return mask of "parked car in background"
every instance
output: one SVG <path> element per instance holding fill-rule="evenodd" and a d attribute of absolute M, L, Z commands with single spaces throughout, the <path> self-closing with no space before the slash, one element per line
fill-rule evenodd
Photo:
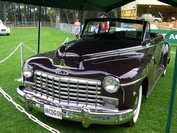
<path fill-rule="evenodd" d="M 145 13 L 141 15 L 140 20 L 143 20 L 151 22 L 162 22 L 163 21 L 163 17 L 156 17 L 149 13 Z M 161 14 L 160 16 L 162 16 Z"/>
<path fill-rule="evenodd" d="M 167 65 L 170 60 L 170 47 L 168 43 L 164 41 L 164 37 L 158 33 L 151 33 L 149 21 L 147 21 L 111 18 L 97 18 L 86 20 L 80 38 L 66 43 L 61 46 L 56 50 L 50 51 L 32 56 L 25 61 L 23 67 L 23 76 L 24 84 L 16 88 L 19 100 L 25 103 L 25 104 L 31 111 L 36 110 L 40 111 L 46 115 L 58 119 L 64 119 L 81 122 L 84 127 L 87 127 L 91 124 L 100 124 L 113 125 L 124 124 L 128 126 L 132 126 L 137 122 L 141 107 L 142 98 L 143 96 L 147 98 L 150 94 L 160 77 L 165 75 Z M 101 23 L 109 23 L 109 30 L 104 32 L 100 26 L 96 26 Z"/>
<path fill-rule="evenodd" d="M 10 28 L 4 25 L 1 19 L 0 22 L 0 35 L 10 35 Z"/>

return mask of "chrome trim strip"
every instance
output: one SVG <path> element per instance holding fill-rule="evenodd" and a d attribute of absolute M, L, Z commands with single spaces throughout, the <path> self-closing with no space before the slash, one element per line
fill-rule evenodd
<path fill-rule="evenodd" d="M 34 85 L 34 82 L 30 82 L 25 80 L 24 83 L 27 84 Z"/>
<path fill-rule="evenodd" d="M 16 90 L 18 95 L 22 96 L 23 98 L 25 95 L 25 93 L 18 88 Z"/>
<path fill-rule="evenodd" d="M 105 56 L 112 55 L 119 54 L 123 53 L 136 51 L 139 50 L 144 50 L 145 48 L 149 48 L 154 46 L 155 45 L 150 45 L 144 46 L 140 45 L 142 46 L 137 46 L 133 47 L 120 49 L 116 50 L 109 51 L 97 53 L 87 54 L 83 55 L 83 57 L 88 56 L 93 57 L 97 57 L 107 55 Z"/>
<path fill-rule="evenodd" d="M 123 87 L 131 85 L 136 83 L 140 81 L 144 78 L 145 78 L 147 74 L 147 72 L 144 76 L 134 81 L 128 83 L 122 84 L 119 85 L 122 87 Z"/>
<path fill-rule="evenodd" d="M 46 77 L 50 79 L 55 78 L 57 80 L 61 79 L 67 81 L 71 81 L 75 82 L 79 80 L 79 82 L 85 83 L 89 82 L 89 83 L 101 85 L 101 81 L 99 80 L 90 79 L 74 77 L 64 76 L 63 75 L 61 76 L 49 73 L 37 70 L 35 71 L 35 75 L 41 76 L 39 75 L 42 75 L 45 79 Z"/>
<path fill-rule="evenodd" d="M 56 65 L 52 65 L 58 68 L 70 69 L 77 70 L 79 68 L 67 66 Z"/>

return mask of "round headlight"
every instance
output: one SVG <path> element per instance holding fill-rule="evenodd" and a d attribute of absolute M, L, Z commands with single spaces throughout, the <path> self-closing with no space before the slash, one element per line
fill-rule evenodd
<path fill-rule="evenodd" d="M 30 78 L 33 74 L 33 69 L 31 65 L 27 64 L 25 64 L 23 68 L 23 74 L 26 78 Z"/>
<path fill-rule="evenodd" d="M 111 76 L 108 76 L 104 78 L 103 82 L 103 86 L 106 91 L 110 93 L 114 93 L 117 92 L 120 86 L 120 83 L 118 79 Z"/>

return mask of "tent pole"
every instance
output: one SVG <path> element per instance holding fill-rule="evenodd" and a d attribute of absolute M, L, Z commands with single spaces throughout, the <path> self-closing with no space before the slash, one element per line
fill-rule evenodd
<path fill-rule="evenodd" d="M 80 29 L 80 35 L 82 31 L 83 19 L 83 11 L 81 9 L 80 21 L 81 22 Z"/>
<path fill-rule="evenodd" d="M 167 121 L 166 128 L 166 133 L 170 133 L 170 129 L 172 118 L 173 109 L 175 97 L 176 90 L 177 84 L 177 74 L 176 76 L 177 72 L 177 49 L 176 47 L 176 52 L 175 63 L 174 67 L 173 80 L 171 94 L 170 99 L 170 103 L 169 108 Z"/>
<path fill-rule="evenodd" d="M 83 4 L 81 4 L 81 11 L 80 20 L 83 25 Z"/>
<path fill-rule="evenodd" d="M 81 24 L 80 27 L 80 31 L 79 38 L 80 40 L 80 36 L 82 31 L 83 19 L 83 11 L 84 13 L 83 8 L 83 4 L 81 4 L 81 9 L 80 10 L 82 11 L 79 11 L 79 19 Z"/>
<path fill-rule="evenodd" d="M 39 6 L 38 19 L 38 55 L 40 52 L 40 29 L 41 25 L 40 27 L 41 17 L 41 6 Z"/>

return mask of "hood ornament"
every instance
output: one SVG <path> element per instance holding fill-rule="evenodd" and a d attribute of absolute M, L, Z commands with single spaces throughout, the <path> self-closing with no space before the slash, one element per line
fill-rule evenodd
<path fill-rule="evenodd" d="M 66 60 L 62 59 L 60 60 L 60 64 L 58 65 L 62 66 L 66 66 L 65 61 Z"/>
<path fill-rule="evenodd" d="M 65 64 L 65 60 L 63 59 L 61 59 L 58 65 L 53 64 L 55 65 L 54 66 L 58 68 L 69 69 L 74 69 L 75 70 L 79 68 L 75 67 L 72 67 L 68 66 Z"/>

